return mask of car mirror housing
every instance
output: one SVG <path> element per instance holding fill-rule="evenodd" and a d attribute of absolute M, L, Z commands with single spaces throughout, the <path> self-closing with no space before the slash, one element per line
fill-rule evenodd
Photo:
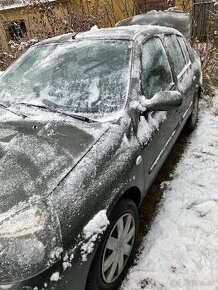
<path fill-rule="evenodd" d="M 182 102 L 183 102 L 183 98 L 181 93 L 177 91 L 162 91 L 157 93 L 150 99 L 145 99 L 143 100 L 143 104 L 146 108 L 146 111 L 170 111 L 176 109 L 181 106 Z"/>

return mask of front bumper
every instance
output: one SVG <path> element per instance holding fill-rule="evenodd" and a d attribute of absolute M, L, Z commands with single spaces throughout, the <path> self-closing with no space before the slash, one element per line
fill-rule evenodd
<path fill-rule="evenodd" d="M 75 262 L 73 261 L 71 266 L 65 271 L 63 271 L 62 261 L 57 263 L 50 268 L 34 277 L 24 281 L 12 284 L 4 285 L 0 285 L 0 290 L 85 290 L 89 269 L 90 264 L 89 261 L 83 263 L 79 261 Z M 59 278 L 58 281 L 51 281 L 50 278 L 54 273 L 58 273 Z"/>

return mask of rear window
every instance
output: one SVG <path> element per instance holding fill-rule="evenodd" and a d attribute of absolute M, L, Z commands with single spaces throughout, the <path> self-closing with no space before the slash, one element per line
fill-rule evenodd
<path fill-rule="evenodd" d="M 186 45 L 182 37 L 181 36 L 177 36 L 177 38 L 182 49 L 182 50 L 186 63 L 189 63 L 190 59 L 189 57 L 189 53 L 188 53 Z"/>
<path fill-rule="evenodd" d="M 181 73 L 186 64 L 185 58 L 184 58 L 182 50 L 180 45 L 175 35 L 166 35 L 165 38 L 165 42 L 171 59 L 173 63 L 175 73 L 178 75 Z"/>

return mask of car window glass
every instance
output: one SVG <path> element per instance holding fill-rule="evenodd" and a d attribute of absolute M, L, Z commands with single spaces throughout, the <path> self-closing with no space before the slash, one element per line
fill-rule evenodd
<path fill-rule="evenodd" d="M 173 63 L 174 69 L 176 74 L 179 75 L 183 69 L 186 64 L 181 48 L 177 40 L 175 35 L 167 35 L 166 37 L 165 35 L 165 40 L 168 50 L 170 56 Z"/>
<path fill-rule="evenodd" d="M 161 42 L 159 38 L 152 38 L 145 43 L 142 50 L 142 91 L 145 97 L 149 99 L 153 97 L 155 93 L 166 90 L 172 82 L 172 78 L 170 66 L 167 57 L 166 53 Z"/>
<path fill-rule="evenodd" d="M 188 51 L 187 50 L 186 44 L 185 43 L 181 36 L 178 36 L 177 38 L 182 49 L 183 53 L 186 63 L 189 63 L 190 60 Z"/>
<path fill-rule="evenodd" d="M 52 44 L 36 46 L 31 49 L 3 75 L 0 85 L 1 97 L 2 102 L 13 102 L 17 103 L 21 102 L 32 103 L 39 105 L 55 106 L 55 108 L 61 109 L 76 113 L 100 115 L 109 115 L 124 108 L 128 89 L 128 83 L 130 75 L 130 47 L 128 41 L 105 41 L 92 40 L 88 41 L 69 42 L 62 44 Z"/>

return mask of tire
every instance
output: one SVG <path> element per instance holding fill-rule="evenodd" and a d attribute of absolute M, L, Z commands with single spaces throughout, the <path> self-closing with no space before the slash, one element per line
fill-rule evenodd
<path fill-rule="evenodd" d="M 187 121 L 186 125 L 186 129 L 188 132 L 192 132 L 195 128 L 198 121 L 199 104 L 199 98 L 197 94 L 197 92 L 194 97 L 192 108 L 192 112 Z"/>
<path fill-rule="evenodd" d="M 122 282 L 127 272 L 132 259 L 138 228 L 139 219 L 137 207 L 133 201 L 128 199 L 120 200 L 113 210 L 109 218 L 110 224 L 98 248 L 89 273 L 87 283 L 86 290 L 117 290 Z M 122 252 L 125 251 L 126 255 Z"/>

